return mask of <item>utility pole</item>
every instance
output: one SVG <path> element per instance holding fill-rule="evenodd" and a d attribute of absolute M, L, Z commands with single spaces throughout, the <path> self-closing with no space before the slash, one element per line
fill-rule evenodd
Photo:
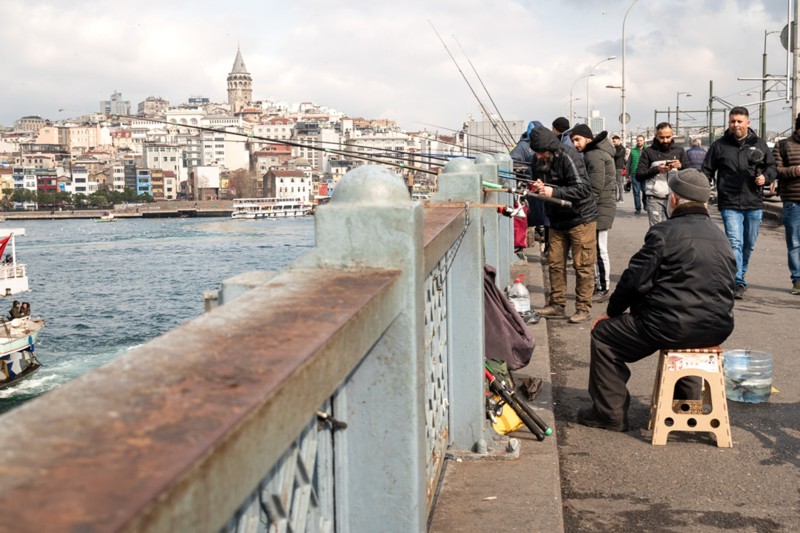
<path fill-rule="evenodd" d="M 794 0 L 793 5 L 793 10 L 789 22 L 788 47 L 791 53 L 792 63 L 790 86 L 791 86 L 791 108 L 792 112 L 791 116 L 792 128 L 793 130 L 793 123 L 798 114 L 798 68 L 800 64 L 798 60 L 797 31 L 797 15 L 800 8 L 800 0 Z"/>

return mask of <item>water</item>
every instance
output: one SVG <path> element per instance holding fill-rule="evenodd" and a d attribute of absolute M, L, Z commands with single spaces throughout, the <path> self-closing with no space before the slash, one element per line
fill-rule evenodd
<path fill-rule="evenodd" d="M 281 270 L 314 246 L 314 221 L 312 217 L 283 220 L 232 220 L 228 218 L 132 219 L 100 224 L 90 220 L 60 220 L 6 221 L 4 227 L 24 227 L 27 235 L 16 239 L 17 259 L 27 265 L 31 290 L 0 303 L 10 308 L 12 299 L 31 302 L 33 316 L 42 316 L 47 323 L 37 343 L 37 356 L 43 366 L 34 376 L 10 388 L 0 390 L 0 413 L 88 372 L 202 313 L 204 291 L 218 288 L 224 279 L 249 270 Z"/>
<path fill-rule="evenodd" d="M 724 361 L 724 371 L 726 395 L 727 399 L 740 402 L 755 403 L 766 402 L 770 398 L 772 386 L 772 355 L 767 352 L 748 350 L 730 350 L 723 353 Z"/>

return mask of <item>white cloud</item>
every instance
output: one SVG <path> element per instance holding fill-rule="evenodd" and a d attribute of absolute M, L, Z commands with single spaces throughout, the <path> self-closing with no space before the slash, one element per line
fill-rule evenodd
<path fill-rule="evenodd" d="M 291 2 L 238 1 L 154 2 L 6 0 L 0 4 L 0 19 L 5 23 L 0 42 L 4 55 L 4 75 L 0 84 L 0 123 L 9 124 L 23 115 L 36 114 L 53 119 L 63 118 L 58 109 L 90 113 L 116 89 L 135 105 L 148 96 L 161 96 L 177 104 L 196 94 L 218 101 L 226 100 L 226 81 L 239 43 L 254 84 L 254 96 L 292 102 L 313 101 L 358 116 L 392 118 L 411 130 L 423 122 L 457 127 L 469 114 L 480 116 L 480 107 L 428 23 L 434 23 L 480 98 L 489 101 L 452 35 L 456 36 L 506 119 L 549 121 L 568 112 L 570 87 L 595 64 L 612 54 L 620 57 L 601 64 L 590 79 L 590 105 L 606 117 L 608 130 L 617 128 L 621 92 L 604 88 L 621 82 L 621 22 L 630 2 L 477 0 L 340 1 L 302 0 Z M 785 23 L 785 7 L 762 1 L 682 1 L 637 3 L 631 10 L 626 23 L 626 94 L 632 129 L 652 126 L 654 109 L 674 108 L 677 91 L 691 91 L 692 98 L 682 97 L 680 108 L 705 109 L 711 79 L 716 94 L 735 104 L 756 101 L 759 82 L 736 81 L 737 77 L 760 77 L 764 30 L 780 30 Z M 785 54 L 775 34 L 766 39 L 771 74 L 783 74 Z M 783 129 L 792 123 L 782 103 L 773 103 L 768 110 L 770 129 Z M 574 109 L 585 116 L 586 80 L 576 83 Z"/>

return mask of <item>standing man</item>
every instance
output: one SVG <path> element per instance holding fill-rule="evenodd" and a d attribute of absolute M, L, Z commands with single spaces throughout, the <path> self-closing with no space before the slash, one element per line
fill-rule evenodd
<path fill-rule="evenodd" d="M 569 319 L 569 323 L 580 323 L 590 319 L 594 286 L 594 271 L 596 259 L 596 227 L 597 207 L 583 162 L 563 146 L 553 133 L 545 127 L 534 127 L 530 137 L 530 145 L 535 153 L 536 161 L 532 190 L 540 195 L 571 201 L 572 207 L 563 207 L 547 203 L 546 211 L 550 224 L 548 236 L 548 260 L 551 289 L 548 305 L 539 312 L 545 318 L 564 318 L 567 298 L 567 250 L 571 248 L 576 277 L 576 295 L 575 312 Z"/>
<path fill-rule="evenodd" d="M 701 170 L 707 151 L 702 147 L 701 138 L 695 138 L 692 142 L 692 147 L 687 151 L 687 155 L 689 162 L 689 167 L 697 170 Z"/>
<path fill-rule="evenodd" d="M 576 124 L 571 131 L 571 138 L 575 147 L 584 157 L 584 161 L 594 197 L 597 204 L 596 235 L 597 245 L 597 259 L 595 271 L 595 290 L 593 301 L 605 301 L 609 293 L 611 268 L 608 247 L 608 234 L 613 224 L 616 211 L 616 197 L 615 193 L 617 174 L 613 158 L 615 151 L 614 147 L 608 139 L 608 133 L 604 131 L 595 136 L 586 124 Z"/>
<path fill-rule="evenodd" d="M 628 158 L 627 167 L 627 181 L 631 182 L 631 187 L 634 200 L 635 214 L 638 215 L 641 213 L 643 198 L 641 185 L 638 179 L 636 179 L 636 174 L 640 157 L 644 147 L 645 138 L 641 135 L 637 135 L 636 140 L 636 145 L 631 150 Z"/>
<path fill-rule="evenodd" d="M 688 167 L 688 161 L 684 149 L 674 145 L 673 131 L 670 124 L 665 121 L 656 125 L 656 134 L 651 146 L 645 148 L 640 157 L 636 173 L 636 177 L 643 186 L 646 199 L 645 204 L 650 226 L 668 219 L 667 204 L 669 195 L 668 176 L 674 175 L 680 170 Z"/>
<path fill-rule="evenodd" d="M 623 170 L 625 169 L 626 157 L 626 151 L 624 146 L 622 146 L 621 139 L 618 135 L 614 135 L 611 140 L 615 150 L 614 157 L 614 161 L 616 172 L 616 202 L 623 202 L 624 198 L 624 185 Z"/>
<path fill-rule="evenodd" d="M 610 298 L 606 313 L 599 316 L 592 325 L 590 352 L 590 372 L 588 389 L 593 405 L 578 411 L 577 422 L 583 425 L 615 431 L 627 431 L 630 397 L 626 385 L 630 375 L 629 365 L 665 348 L 678 349 L 715 346 L 723 342 L 733 330 L 734 278 L 736 263 L 731 248 L 723 234 L 709 217 L 707 203 L 710 193 L 709 183 L 703 174 L 693 169 L 686 169 L 669 177 L 669 220 L 651 227 L 646 234 L 644 246 L 633 256 Z M 684 378 L 677 383 L 676 398 L 695 399 L 699 397 L 701 380 L 697 378 Z"/>
<path fill-rule="evenodd" d="M 775 160 L 771 151 L 749 126 L 749 113 L 745 107 L 733 107 L 729 113 L 729 128 L 723 136 L 712 144 L 703 163 L 702 170 L 711 183 L 716 173 L 717 191 L 717 204 L 722 218 L 724 229 L 735 255 L 737 264 L 735 298 L 742 299 L 746 290 L 745 276 L 748 269 L 749 260 L 755 246 L 763 213 L 763 201 L 762 186 L 773 182 L 777 173 Z"/>
<path fill-rule="evenodd" d="M 779 182 L 779 193 L 783 203 L 783 222 L 785 229 L 785 237 L 787 246 L 788 262 L 792 284 L 791 294 L 800 296 L 800 114 L 796 117 L 795 128 L 792 136 L 777 143 L 773 149 L 773 156 L 777 164 L 777 174 Z"/>

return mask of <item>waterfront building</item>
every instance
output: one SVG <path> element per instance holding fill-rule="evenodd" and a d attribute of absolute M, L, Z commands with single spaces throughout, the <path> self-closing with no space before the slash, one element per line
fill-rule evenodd
<path fill-rule="evenodd" d="M 152 196 L 152 178 L 150 169 L 142 168 L 136 168 L 136 180 L 135 191 L 137 195 L 147 194 Z"/>
<path fill-rule="evenodd" d="M 256 170 L 261 176 L 272 168 L 285 166 L 292 156 L 291 146 L 273 144 L 268 144 L 253 154 Z"/>
<path fill-rule="evenodd" d="M 122 94 L 116 91 L 114 91 L 109 100 L 100 102 L 100 112 L 106 115 L 130 115 L 130 102 L 122 100 Z"/>
<path fill-rule="evenodd" d="M 310 201 L 312 193 L 312 182 L 311 177 L 301 170 L 281 170 L 271 169 L 263 177 L 263 196 L 269 198 L 300 198 L 306 201 Z"/>
<path fill-rule="evenodd" d="M 123 163 L 117 162 L 111 166 L 111 173 L 112 177 L 111 184 L 111 190 L 120 192 L 124 191 L 125 187 L 125 167 Z"/>
<path fill-rule="evenodd" d="M 143 163 L 145 168 L 151 169 L 168 170 L 178 175 L 184 163 L 184 153 L 182 148 L 176 144 L 169 144 L 145 142 L 143 146 Z"/>
<path fill-rule="evenodd" d="M 35 167 L 31 166 L 18 166 L 13 168 L 12 174 L 13 182 L 13 189 L 26 189 L 31 191 L 35 191 L 37 186 L 36 171 Z"/>
<path fill-rule="evenodd" d="M 166 200 L 174 200 L 177 198 L 178 186 L 178 180 L 176 175 L 172 171 L 166 170 L 163 173 L 163 198 Z"/>
<path fill-rule="evenodd" d="M 230 107 L 230 112 L 234 114 L 238 113 L 251 103 L 252 99 L 252 78 L 247 70 L 242 57 L 240 49 L 237 46 L 237 52 L 232 69 L 227 78 L 228 92 L 228 103 Z"/>
<path fill-rule="evenodd" d="M 36 173 L 37 185 L 37 191 L 41 193 L 54 193 L 58 191 L 58 183 L 57 174 L 55 169 L 37 169 Z"/>
<path fill-rule="evenodd" d="M 72 180 L 70 188 L 68 185 L 68 192 L 75 194 L 83 194 L 88 196 L 99 189 L 99 183 L 93 179 L 86 167 L 78 166 L 73 166 L 71 170 Z"/>

